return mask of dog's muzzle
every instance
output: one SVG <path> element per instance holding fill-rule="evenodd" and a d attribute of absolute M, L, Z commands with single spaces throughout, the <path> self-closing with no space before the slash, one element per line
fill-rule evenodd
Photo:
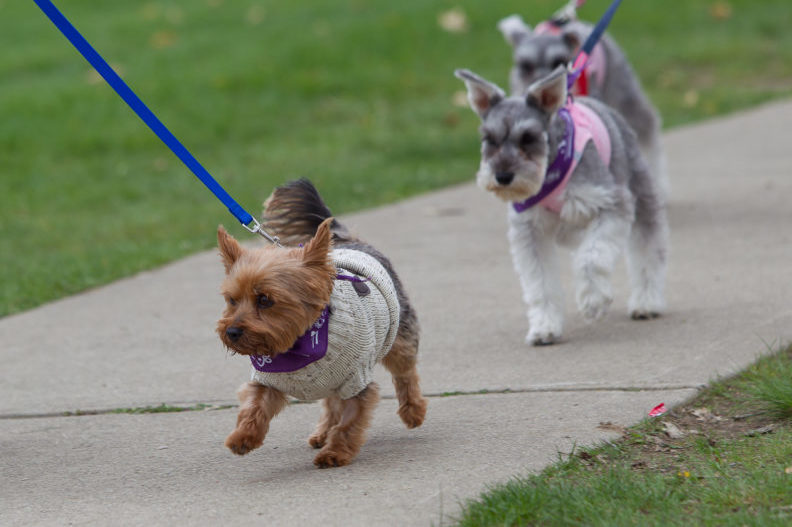
<path fill-rule="evenodd" d="M 234 327 L 232 326 L 227 329 L 225 333 L 228 338 L 233 342 L 237 341 L 241 337 L 243 333 L 243 329 L 239 327 Z"/>
<path fill-rule="evenodd" d="M 514 178 L 514 172 L 498 172 L 495 176 L 496 181 L 499 185 L 506 186 L 512 182 Z"/>

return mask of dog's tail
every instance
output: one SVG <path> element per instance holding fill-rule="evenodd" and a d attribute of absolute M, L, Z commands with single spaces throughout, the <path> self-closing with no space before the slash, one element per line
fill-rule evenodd
<path fill-rule="evenodd" d="M 280 238 L 281 244 L 293 246 L 306 242 L 314 236 L 319 225 L 326 219 L 332 217 L 332 213 L 322 199 L 315 187 L 308 179 L 302 178 L 277 187 L 264 203 L 264 210 L 262 218 L 262 225 L 270 233 Z M 344 226 L 334 219 L 331 225 L 331 230 L 335 240 L 348 240 L 353 239 Z"/>

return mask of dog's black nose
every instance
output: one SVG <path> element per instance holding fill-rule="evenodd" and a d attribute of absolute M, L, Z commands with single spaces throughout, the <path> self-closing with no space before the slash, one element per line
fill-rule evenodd
<path fill-rule="evenodd" d="M 497 172 L 495 178 L 497 183 L 504 186 L 510 184 L 514 178 L 514 172 Z"/>
<path fill-rule="evenodd" d="M 227 337 L 232 341 L 238 340 L 240 336 L 241 337 L 243 333 L 243 329 L 239 327 L 232 327 L 234 326 L 227 328 L 226 333 Z"/>

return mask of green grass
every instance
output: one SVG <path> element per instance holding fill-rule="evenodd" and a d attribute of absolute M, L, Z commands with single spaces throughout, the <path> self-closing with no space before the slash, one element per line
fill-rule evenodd
<path fill-rule="evenodd" d="M 766 406 L 767 410 L 780 419 L 792 419 L 792 359 L 792 344 L 783 352 L 758 362 L 747 371 L 742 384 L 743 389 Z"/>
<path fill-rule="evenodd" d="M 792 345 L 771 356 L 762 359 L 737 377 L 719 382 L 714 390 L 707 389 L 692 401 L 659 418 L 651 419 L 624 431 L 622 439 L 598 447 L 578 450 L 537 475 L 517 478 L 488 490 L 478 499 L 466 503 L 458 526 L 581 525 L 591 526 L 744 525 L 789 525 L 792 521 L 792 425 L 788 398 L 780 413 L 778 390 L 782 389 L 788 395 L 792 385 Z M 674 440 L 664 433 L 664 422 L 672 422 L 686 434 Z M 702 418 L 701 408 L 708 409 L 713 418 Z"/>
<path fill-rule="evenodd" d="M 470 110 L 452 105 L 452 94 L 463 86 L 450 74 L 455 67 L 469 67 L 505 85 L 511 54 L 494 25 L 500 17 L 517 11 L 534 21 L 553 12 L 562 0 L 484 2 L 472 1 L 303 0 L 299 2 L 230 0 L 96 2 L 87 0 L 59 0 L 59 7 L 232 195 L 254 215 L 274 185 L 296 177 L 311 177 L 336 213 L 370 207 L 471 178 L 477 163 L 476 119 Z M 0 0 L 0 31 L 5 43 L 0 52 L 0 182 L 0 317 L 211 247 L 217 223 L 237 223 L 90 69 L 32 2 Z M 625 2 L 612 25 L 612 33 L 629 54 L 669 127 L 792 94 L 792 5 L 788 0 L 730 1 L 732 16 L 721 21 L 710 16 L 710 0 L 675 2 L 671 9 L 664 0 Z M 437 14 L 459 4 L 468 14 L 469 31 L 451 34 L 438 28 Z M 590 0 L 580 14 L 596 19 L 609 1 Z"/>

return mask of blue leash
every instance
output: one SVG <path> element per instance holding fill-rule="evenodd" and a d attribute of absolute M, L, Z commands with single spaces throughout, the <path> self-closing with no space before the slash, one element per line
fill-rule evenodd
<path fill-rule="evenodd" d="M 593 49 L 601 38 L 623 0 L 614 0 L 598 22 L 584 43 L 578 55 L 575 60 L 572 73 L 568 77 L 568 87 L 571 87 L 583 71 Z"/>
<path fill-rule="evenodd" d="M 173 152 L 194 174 L 228 209 L 247 231 L 259 234 L 274 244 L 279 245 L 278 238 L 271 235 L 262 228 L 259 222 L 235 201 L 142 101 L 56 7 L 50 0 L 34 0 L 39 7 L 72 44 L 140 118 Z"/>

